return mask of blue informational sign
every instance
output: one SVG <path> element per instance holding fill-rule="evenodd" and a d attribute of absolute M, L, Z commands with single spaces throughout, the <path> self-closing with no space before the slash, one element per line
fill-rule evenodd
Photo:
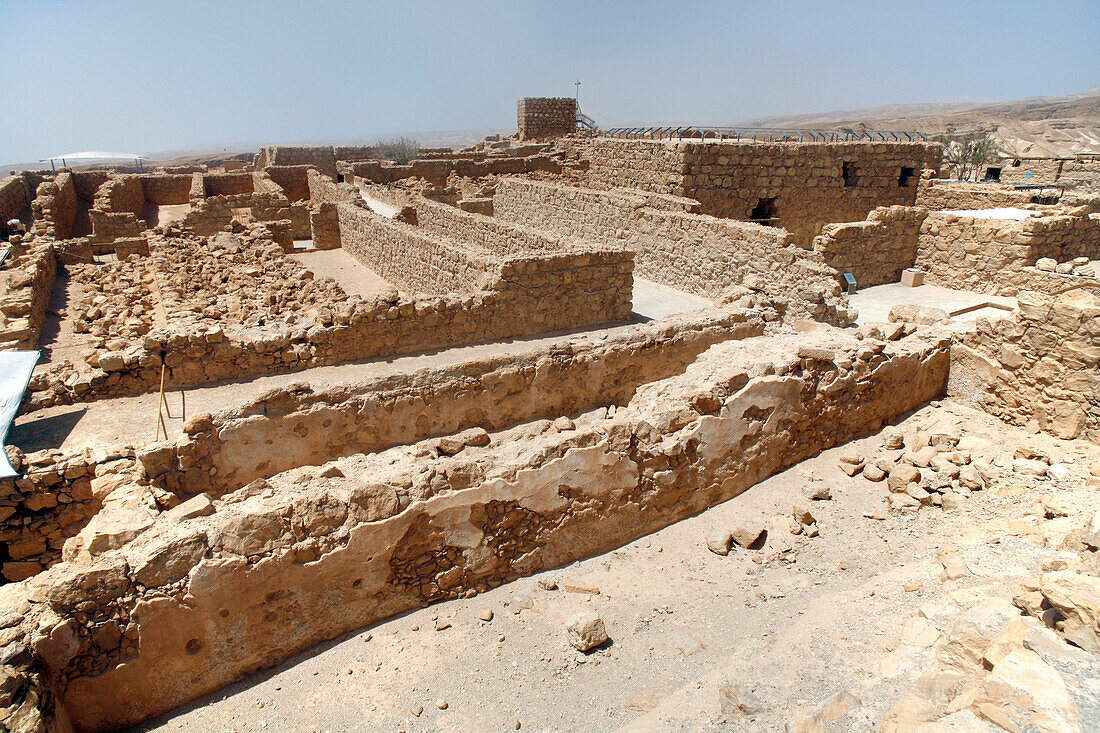
<path fill-rule="evenodd" d="M 1033 175 L 1029 172 L 1028 172 L 1024 174 L 1025 179 L 1030 179 L 1032 176 Z"/>

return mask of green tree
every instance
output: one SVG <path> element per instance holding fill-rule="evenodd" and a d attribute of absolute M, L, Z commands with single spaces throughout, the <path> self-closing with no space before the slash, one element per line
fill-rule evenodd
<path fill-rule="evenodd" d="M 396 137 L 380 141 L 374 146 L 376 156 L 381 159 L 392 161 L 399 164 L 405 164 L 416 158 L 420 149 L 420 142 L 416 139 L 405 137 Z"/>
<path fill-rule="evenodd" d="M 944 144 L 944 163 L 952 175 L 959 180 L 970 180 L 979 176 L 990 163 L 996 162 L 999 158 L 999 152 L 995 139 L 987 132 L 977 132 L 961 135 L 953 134 L 951 130 L 948 134 L 939 136 L 936 139 Z"/>

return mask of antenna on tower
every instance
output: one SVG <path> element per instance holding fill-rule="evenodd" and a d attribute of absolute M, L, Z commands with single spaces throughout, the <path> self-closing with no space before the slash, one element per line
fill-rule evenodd
<path fill-rule="evenodd" d="M 580 80 L 578 79 L 574 84 L 576 88 L 575 95 L 575 102 L 579 102 L 579 88 L 581 84 Z"/>

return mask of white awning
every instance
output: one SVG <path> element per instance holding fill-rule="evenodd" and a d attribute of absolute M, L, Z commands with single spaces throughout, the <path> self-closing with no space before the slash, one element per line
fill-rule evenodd
<path fill-rule="evenodd" d="M 9 462 L 3 448 L 4 441 L 20 406 L 35 365 L 40 356 L 40 351 L 0 351 L 0 478 L 12 477 L 18 475 Z"/>
<path fill-rule="evenodd" d="M 40 162 L 48 161 L 71 160 L 148 160 L 147 156 L 127 153 L 108 152 L 98 151 L 86 151 L 53 156 L 41 159 Z"/>

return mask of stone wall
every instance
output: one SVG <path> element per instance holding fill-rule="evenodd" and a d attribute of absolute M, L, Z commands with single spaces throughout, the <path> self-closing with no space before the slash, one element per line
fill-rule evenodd
<path fill-rule="evenodd" d="M 1082 256 L 1094 259 L 1100 256 L 1100 215 L 1090 215 L 1081 210 L 1050 210 L 1042 216 L 1031 217 L 1021 221 L 975 218 L 934 211 L 925 219 L 921 229 L 915 266 L 928 272 L 926 282 L 947 287 L 996 294 L 1010 274 L 1035 264 L 1041 258 L 1052 258 L 1060 262 Z"/>
<path fill-rule="evenodd" d="M 933 211 L 956 210 L 974 210 L 1025 206 L 1031 203 L 1032 193 L 993 183 L 964 183 L 927 178 L 921 181 L 916 203 Z"/>
<path fill-rule="evenodd" d="M 518 136 L 521 141 L 559 137 L 572 133 L 576 129 L 577 105 L 575 98 L 520 98 L 517 103 L 517 118 Z"/>
<path fill-rule="evenodd" d="M 119 548 L 95 553 L 75 547 L 71 562 L 54 567 L 4 594 L 5 611 L 20 607 L 8 628 L 4 675 L 31 686 L 47 720 L 67 716 L 78 730 L 100 730 L 131 725 L 271 665 L 324 640 L 417 606 L 486 589 L 528 574 L 604 552 L 744 492 L 762 479 L 833 446 L 867 434 L 943 392 L 948 372 L 948 341 L 911 338 L 896 343 L 868 342 L 831 332 L 723 342 L 703 353 L 683 374 L 642 387 L 624 408 L 599 409 L 560 426 L 546 421 L 522 425 L 502 434 L 473 433 L 356 459 L 357 470 L 289 472 L 214 502 L 163 514 L 147 530 Z M 29 645 L 23 655 L 7 653 L 16 645 Z"/>
<path fill-rule="evenodd" d="M 678 374 L 706 348 L 722 341 L 760 335 L 765 327 L 760 313 L 728 307 L 700 314 L 675 316 L 672 322 L 640 324 L 596 342 L 584 336 L 520 355 L 498 355 L 477 362 L 475 371 L 468 363 L 313 391 L 305 386 L 274 390 L 235 410 L 194 418 L 187 426 L 188 436 L 171 449 L 176 468 L 162 478 L 166 488 L 185 495 L 203 491 L 219 495 L 292 468 L 323 463 L 345 455 L 375 451 L 473 427 L 501 429 L 536 418 L 575 415 L 601 405 L 626 404 L 641 384 Z M 285 448 L 274 455 L 269 447 L 273 442 Z"/>
<path fill-rule="evenodd" d="M 321 250 L 328 250 L 340 248 L 341 240 L 339 225 L 339 215 L 335 203 L 325 202 L 317 205 L 311 209 L 310 218 L 311 239 L 315 248 Z"/>
<path fill-rule="evenodd" d="M 13 251 L 13 258 L 0 272 L 0 350 L 28 350 L 37 346 L 56 273 L 57 264 L 53 250 L 49 244 L 16 245 Z"/>
<path fill-rule="evenodd" d="M 795 242 L 806 247 L 827 223 L 863 220 L 875 207 L 895 205 L 914 206 L 922 169 L 939 169 L 942 147 L 931 143 L 776 143 L 730 142 L 697 143 L 599 138 L 574 142 L 569 145 L 590 162 L 589 178 L 599 185 L 639 188 L 699 200 L 704 214 L 743 220 L 762 218 L 793 233 Z"/>
<path fill-rule="evenodd" d="M 67 453 L 55 450 L 47 450 L 25 455 L 17 452 L 13 467 L 21 474 L 14 478 L 0 478 L 0 559 L 4 581 L 18 581 L 30 577 L 61 561 L 63 543 L 82 529 L 90 518 L 98 512 L 110 491 L 128 478 L 124 474 L 135 465 L 133 451 L 124 449 L 101 450 L 83 449 Z"/>
<path fill-rule="evenodd" d="M 309 190 L 307 173 L 309 166 L 300 165 L 298 166 L 270 166 L 264 169 L 268 176 L 281 188 L 284 195 L 292 202 L 309 201 Z"/>
<path fill-rule="evenodd" d="M 863 222 L 829 224 L 813 241 L 814 251 L 820 254 L 826 264 L 840 272 L 853 274 L 859 287 L 899 282 L 902 270 L 913 266 L 916 256 L 921 225 L 929 212 L 922 207 L 893 206 L 874 209 Z"/>
<path fill-rule="evenodd" d="M 97 191 L 92 208 L 88 211 L 92 229 L 90 239 L 93 243 L 110 243 L 119 238 L 129 238 L 141 236 L 147 226 L 141 218 L 145 207 L 144 191 L 140 175 L 112 175 Z"/>
<path fill-rule="evenodd" d="M 1052 184 L 1058 181 L 1062 173 L 1064 161 L 1060 159 L 1050 158 L 1035 158 L 1013 159 L 1007 158 L 987 167 L 1001 167 L 1000 180 L 1011 183 L 1046 184 Z"/>
<path fill-rule="evenodd" d="M 260 170 L 272 166 L 312 166 L 331 179 L 336 181 L 336 155 L 334 149 L 330 146 L 297 146 L 276 145 L 262 147 L 255 157 L 254 166 Z"/>
<path fill-rule="evenodd" d="M 451 176 L 474 178 L 501 175 L 519 175 L 537 172 L 560 174 L 563 168 L 555 158 L 541 152 L 527 156 L 506 156 L 486 158 L 482 156 L 417 159 L 405 165 L 378 161 L 356 162 L 343 168 L 344 180 L 350 183 L 362 180 L 370 183 L 387 184 L 410 178 L 419 178 L 437 186 L 445 185 Z"/>
<path fill-rule="evenodd" d="M 178 227 L 202 236 L 211 236 L 225 230 L 235 220 L 243 223 L 248 221 L 263 222 L 290 220 L 293 239 L 310 239 L 310 212 L 307 204 L 291 202 L 280 193 L 246 193 L 242 194 L 211 196 L 193 203 L 192 208 L 177 223 Z M 246 174 L 249 178 L 251 184 L 251 174 Z"/>
<path fill-rule="evenodd" d="M 952 393 L 956 398 L 971 402 L 1001 419 L 1019 426 L 1030 423 L 1063 439 L 1082 437 L 1100 444 L 1100 299 L 1094 290 L 1079 289 L 1054 297 L 1034 292 L 1023 292 L 1018 295 L 1019 310 L 1009 317 L 992 322 L 979 318 L 976 332 L 964 335 L 953 356 Z"/>
<path fill-rule="evenodd" d="M 629 191 L 602 191 L 542 182 L 507 178 L 497 181 L 493 216 L 596 244 L 631 248 L 636 253 L 637 275 L 695 294 L 716 299 L 735 286 L 744 286 L 790 304 L 790 314 L 838 323 L 849 322 L 845 299 L 840 293 L 839 274 L 821 261 L 820 255 L 792 245 L 790 233 L 782 229 L 680 211 L 698 204 L 689 200 Z"/>
<path fill-rule="evenodd" d="M 140 176 L 145 203 L 159 205 L 176 205 L 189 203 L 193 174 L 158 174 Z"/>
<path fill-rule="evenodd" d="M 230 173 L 203 173 L 204 191 L 206 197 L 228 196 L 252 194 L 255 190 L 253 174 L 249 172 L 234 172 Z"/>
<path fill-rule="evenodd" d="M 206 316 L 204 303 L 195 301 L 193 308 L 181 308 L 165 327 L 155 329 L 127 349 L 99 355 L 98 365 L 78 368 L 60 361 L 32 379 L 27 409 L 154 390 L 158 387 L 162 360 L 169 367 L 167 387 L 174 389 L 261 374 L 291 372 L 317 366 L 622 321 L 630 317 L 633 253 L 621 251 L 569 252 L 499 258 L 484 291 L 434 296 L 404 296 L 391 292 L 367 302 L 354 294 L 318 310 L 315 319 L 302 312 L 294 324 L 266 318 L 237 324 L 223 321 L 216 313 Z M 371 213 L 372 236 L 417 241 L 425 236 L 410 225 L 398 225 Z M 213 270 L 210 278 L 231 276 Z M 278 288 L 264 296 L 280 298 Z M 158 237 L 150 238 L 156 250 Z"/>
<path fill-rule="evenodd" d="M 34 218 L 34 233 L 50 239 L 58 240 L 70 238 L 77 213 L 78 202 L 72 176 L 68 173 L 60 173 L 53 181 L 45 181 L 39 184 L 35 198 L 31 205 Z"/>
<path fill-rule="evenodd" d="M 21 218 L 33 199 L 33 190 L 32 183 L 26 175 L 12 175 L 0 180 L 0 237 L 6 237 L 13 233 L 6 225 L 9 220 Z"/>

